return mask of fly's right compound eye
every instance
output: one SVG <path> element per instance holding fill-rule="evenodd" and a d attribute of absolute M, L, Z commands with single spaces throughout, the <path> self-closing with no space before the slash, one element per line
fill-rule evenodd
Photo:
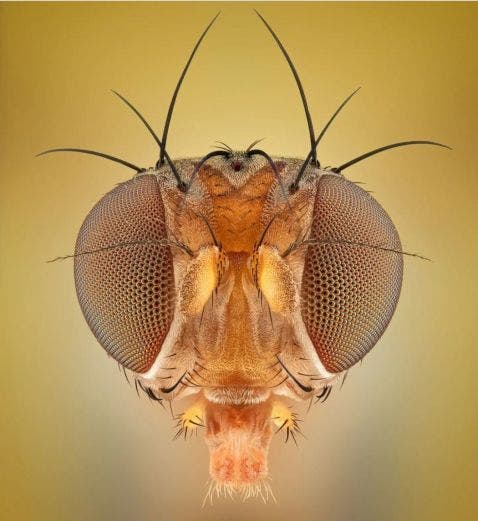
<path fill-rule="evenodd" d="M 153 364 L 159 352 L 173 320 L 175 304 L 175 291 L 172 255 L 167 240 L 164 206 L 156 177 L 152 175 L 141 175 L 121 184 L 107 194 L 95 205 L 86 218 L 80 230 L 76 244 L 74 268 L 77 294 L 85 319 L 94 334 L 107 353 L 126 368 L 139 373 L 146 372 Z"/>
<path fill-rule="evenodd" d="M 311 234 L 311 242 L 306 255 L 302 280 L 301 297 L 301 312 L 306 329 L 323 365 L 329 372 L 336 373 L 345 371 L 364 357 L 374 346 L 388 325 L 397 304 L 402 282 L 403 262 L 399 237 L 394 225 L 385 211 L 365 190 L 341 176 L 328 174 L 320 177 L 315 201 Z"/>

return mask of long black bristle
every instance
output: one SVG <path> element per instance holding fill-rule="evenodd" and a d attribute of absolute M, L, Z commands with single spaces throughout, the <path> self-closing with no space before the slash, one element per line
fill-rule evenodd
<path fill-rule="evenodd" d="M 314 144 L 315 148 L 317 148 L 322 138 L 323 137 L 333 121 L 345 106 L 355 94 L 359 91 L 361 87 L 359 87 L 351 93 L 341 104 L 334 113 L 323 128 L 316 140 Z"/>
<path fill-rule="evenodd" d="M 162 145 L 158 164 L 164 164 L 165 150 L 169 128 L 176 100 L 181 86 L 185 76 L 194 57 L 202 41 L 217 18 L 221 14 L 218 12 L 203 32 L 197 42 L 180 76 L 173 94 L 169 107 L 166 119 L 161 140 L 163 145 Z"/>
<path fill-rule="evenodd" d="M 312 158 L 313 163 L 316 164 L 316 155 L 314 146 L 315 136 L 313 125 L 304 90 L 297 71 L 290 57 L 282 43 L 272 28 L 259 12 L 254 9 L 255 12 L 262 21 L 276 42 L 283 54 L 292 72 L 299 90 L 303 105 L 307 121 L 310 138 L 310 147 L 313 151 Z"/>
<path fill-rule="evenodd" d="M 184 191 L 186 187 L 185 183 L 182 180 L 173 162 L 170 157 L 166 151 L 165 147 L 160 140 L 155 132 L 147 121 L 135 106 L 130 102 L 123 96 L 116 91 L 112 90 L 113 93 L 117 96 L 136 114 L 146 127 L 158 145 L 161 151 L 163 151 L 165 157 L 176 179 L 178 184 L 178 188 Z"/>
<path fill-rule="evenodd" d="M 297 189 L 300 181 L 306 168 L 310 161 L 313 156 L 314 150 L 316 154 L 318 145 L 328 129 L 334 120 L 352 97 L 360 90 L 360 86 L 348 96 L 337 109 L 325 125 L 314 143 L 312 148 L 304 161 L 293 183 L 291 184 L 290 189 L 291 192 L 295 192 Z M 320 162 L 316 157 L 316 166 L 320 168 Z"/>
<path fill-rule="evenodd" d="M 164 147 L 163 146 L 157 135 L 150 125 L 147 121 L 131 102 L 130 102 L 122 95 L 113 89 L 110 90 L 133 110 L 146 127 L 160 148 Z"/>
<path fill-rule="evenodd" d="M 425 140 L 415 140 L 411 141 L 399 142 L 384 146 L 373 150 L 359 156 L 345 163 L 338 167 L 331 170 L 338 173 L 361 161 L 379 153 L 387 150 L 399 147 L 411 145 L 421 144 L 432 145 L 441 147 L 446 148 L 451 150 L 451 147 L 437 142 Z"/>
<path fill-rule="evenodd" d="M 104 153 L 91 150 L 87 149 L 77 148 L 55 148 L 53 149 L 49 149 L 38 154 L 37 153 L 37 157 L 51 153 L 56 152 L 75 152 L 98 156 L 123 165 L 134 170 L 139 173 L 145 171 L 145 169 L 131 163 L 122 159 Z"/>
<path fill-rule="evenodd" d="M 303 241 L 302 245 L 331 245 L 340 244 L 350 246 L 364 247 L 379 250 L 377 251 L 382 251 L 395 253 L 401 255 L 413 257 L 428 261 L 431 261 L 431 259 L 418 254 L 381 246 L 360 242 L 355 241 L 324 239 L 326 240 L 309 240 Z"/>

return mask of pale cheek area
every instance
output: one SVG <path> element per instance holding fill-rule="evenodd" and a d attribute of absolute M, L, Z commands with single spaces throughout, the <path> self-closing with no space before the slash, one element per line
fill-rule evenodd
<path fill-rule="evenodd" d="M 293 277 L 292 272 L 285 260 L 280 255 L 276 249 L 268 246 L 261 246 L 259 250 L 258 277 L 258 281 L 259 287 L 273 311 L 285 316 L 293 312 L 297 304 L 297 292 Z"/>
<path fill-rule="evenodd" d="M 193 259 L 188 266 L 181 286 L 180 295 L 180 307 L 182 312 L 186 315 L 190 316 L 200 313 L 216 287 L 218 282 L 218 273 L 217 269 L 218 261 L 218 249 L 215 247 L 208 247 L 200 250 L 196 258 Z"/>

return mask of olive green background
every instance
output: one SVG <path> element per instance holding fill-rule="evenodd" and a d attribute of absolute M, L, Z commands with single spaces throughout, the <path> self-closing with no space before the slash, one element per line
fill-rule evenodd
<path fill-rule="evenodd" d="M 102 4 L 4 3 L 0 5 L 1 261 L 1 419 L 0 476 L 1 518 L 13 520 L 237 520 L 418 521 L 478 518 L 477 326 L 477 174 L 478 4 L 192 3 Z M 328 133 L 318 151 L 323 164 L 336 165 L 377 146 L 405 139 L 435 139 L 453 146 L 454 152 L 426 146 L 393 150 L 349 169 L 346 176 L 365 183 L 390 214 L 402 237 L 404 249 L 431 257 L 432 263 L 407 257 L 401 302 L 388 330 L 362 365 L 352 370 L 342 390 L 333 392 L 327 403 L 313 408 L 302 423 L 307 438 L 285 446 L 280 435 L 273 441 L 269 462 L 277 504 L 218 500 L 214 507 L 200 508 L 208 475 L 208 453 L 201 439 L 171 442 L 174 431 L 167 412 L 138 396 L 92 337 L 77 305 L 70 261 L 47 264 L 46 259 L 72 252 L 81 221 L 100 196 L 131 175 L 129 170 L 97 158 L 65 153 L 35 159 L 36 153 L 53 146 L 80 146 L 116 154 L 142 166 L 153 165 L 158 150 L 135 116 L 108 91 L 113 87 L 132 100 L 160 130 L 176 80 L 198 35 L 219 8 L 223 13 L 201 47 L 180 93 L 170 133 L 169 152 L 173 157 L 206 154 L 215 140 L 223 140 L 235 148 L 245 148 L 253 139 L 266 137 L 261 145 L 268 153 L 304 157 L 308 135 L 297 89 L 282 55 L 251 8 L 258 7 L 281 36 L 301 75 L 317 129 L 321 127 L 340 102 L 357 86 L 363 87 Z"/>

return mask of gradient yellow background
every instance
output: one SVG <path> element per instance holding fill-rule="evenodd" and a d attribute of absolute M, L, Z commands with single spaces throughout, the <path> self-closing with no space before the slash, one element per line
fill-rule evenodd
<path fill-rule="evenodd" d="M 15 520 L 237 520 L 418 521 L 478 518 L 477 323 L 478 4 L 201 4 L 7 4 L 0 4 L 1 262 L 1 395 L 0 517 Z M 170 134 L 169 151 L 173 157 L 205 154 L 217 138 L 241 149 L 257 138 L 266 137 L 262 145 L 268 153 L 303 157 L 307 151 L 307 132 L 299 98 L 289 68 L 251 7 L 258 7 L 281 36 L 301 75 L 317 127 L 323 124 L 344 97 L 359 85 L 363 87 L 327 135 L 318 152 L 323 164 L 339 164 L 371 148 L 403 139 L 437 139 L 454 147 L 454 152 L 419 146 L 389 152 L 347 170 L 348 178 L 364 181 L 391 215 L 400 232 L 405 250 L 418 252 L 434 259 L 432 263 L 407 258 L 402 296 L 394 320 L 377 347 L 323 406 L 313 408 L 303 424 L 307 437 L 298 448 L 274 439 L 270 464 L 277 504 L 217 501 L 215 507 L 200 508 L 208 472 L 208 451 L 201 440 L 171 442 L 173 429 L 167 413 L 134 393 L 91 335 L 77 305 L 70 261 L 46 264 L 46 259 L 72 252 L 80 222 L 99 197 L 132 173 L 101 159 L 71 154 L 34 158 L 37 152 L 53 146 L 79 146 L 109 152 L 144 166 L 153 164 L 157 152 L 153 141 L 132 114 L 108 90 L 113 87 L 133 101 L 161 129 L 174 84 L 197 37 L 218 9 L 224 12 L 202 46 L 181 91 Z"/>

